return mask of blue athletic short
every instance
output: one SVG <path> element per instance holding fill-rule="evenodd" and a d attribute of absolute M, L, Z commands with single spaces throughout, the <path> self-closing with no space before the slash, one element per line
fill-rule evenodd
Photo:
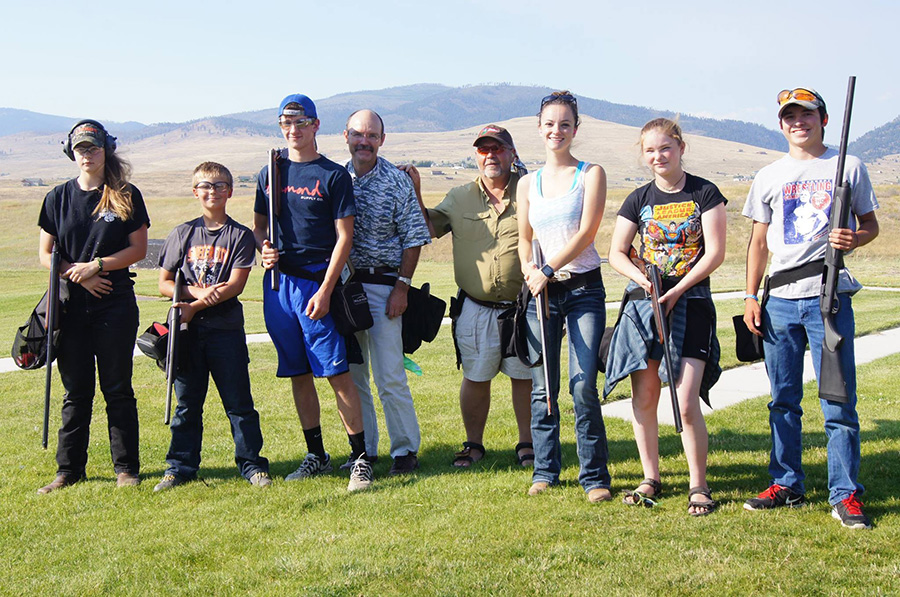
<path fill-rule="evenodd" d="M 272 291 L 270 281 L 271 269 L 264 275 L 264 316 L 267 329 L 278 354 L 277 377 L 290 377 L 312 373 L 317 377 L 329 377 L 347 372 L 349 368 L 344 339 L 337 331 L 330 313 L 320 320 L 312 320 L 305 315 L 306 305 L 321 285 L 316 282 L 280 273 L 279 292 Z M 303 268 L 311 272 L 318 271 L 327 267 L 327 262 Z"/>

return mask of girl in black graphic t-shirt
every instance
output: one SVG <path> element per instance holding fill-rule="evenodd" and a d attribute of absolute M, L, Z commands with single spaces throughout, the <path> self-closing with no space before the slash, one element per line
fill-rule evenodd
<path fill-rule="evenodd" d="M 676 386 L 684 427 L 681 437 L 690 472 L 689 513 L 694 516 L 707 515 L 716 508 L 706 481 L 708 434 L 700 406 L 700 396 L 708 401 L 709 387 L 718 379 L 718 343 L 715 336 L 715 311 L 709 289 L 709 274 L 723 262 L 725 251 L 725 199 L 713 183 L 684 172 L 682 161 L 685 145 L 680 128 L 674 121 L 660 118 L 647 123 L 641 131 L 642 157 L 654 175 L 654 181 L 636 190 L 628 196 L 618 214 L 609 254 L 610 265 L 632 280 L 627 290 L 650 290 L 651 285 L 641 266 L 646 263 L 658 265 L 663 278 L 664 295 L 659 299 L 669 315 L 672 352 Z M 630 505 L 654 505 L 661 490 L 659 464 L 657 409 L 661 390 L 660 369 L 663 347 L 656 339 L 648 346 L 644 338 L 656 335 L 648 300 L 631 300 L 625 304 L 610 346 L 604 394 L 608 395 L 617 382 L 630 374 L 632 383 L 633 425 L 645 478 L 634 491 L 627 492 L 623 502 Z M 639 259 L 633 262 L 630 255 L 633 239 L 640 237 Z"/>
<path fill-rule="evenodd" d="M 39 252 L 42 264 L 49 268 L 53 242 L 58 242 L 61 264 L 61 277 L 67 280 L 70 297 L 62 326 L 57 356 L 60 375 L 66 391 L 62 409 L 62 422 L 58 437 L 56 480 L 37 491 L 47 493 L 70 485 L 84 478 L 95 384 L 95 361 L 101 390 L 105 397 L 111 453 L 119 487 L 139 484 L 138 417 L 132 383 L 132 353 L 138 325 L 138 311 L 128 267 L 146 256 L 149 219 L 140 191 L 127 181 L 131 167 L 115 154 L 116 140 L 96 121 L 81 121 L 70 131 L 64 151 L 80 168 L 79 176 L 56 187 L 46 195 L 39 218 L 41 230 Z"/>

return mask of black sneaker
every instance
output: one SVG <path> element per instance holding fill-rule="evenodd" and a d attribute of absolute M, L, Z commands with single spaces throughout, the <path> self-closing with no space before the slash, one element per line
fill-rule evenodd
<path fill-rule="evenodd" d="M 863 504 L 856 496 L 856 491 L 851 496 L 834 505 L 832 509 L 832 514 L 833 518 L 840 520 L 843 526 L 852 529 L 872 529 L 872 523 L 862 510 Z"/>
<path fill-rule="evenodd" d="M 411 473 L 419 467 L 419 462 L 415 453 L 409 453 L 403 456 L 399 456 L 395 458 L 389 472 L 389 474 L 393 476 Z"/>
<path fill-rule="evenodd" d="M 744 509 L 752 511 L 759 510 L 773 509 L 780 507 L 787 507 L 791 508 L 800 506 L 805 503 L 805 496 L 790 489 L 773 483 L 768 489 L 761 493 L 756 497 L 748 500 L 743 504 Z"/>

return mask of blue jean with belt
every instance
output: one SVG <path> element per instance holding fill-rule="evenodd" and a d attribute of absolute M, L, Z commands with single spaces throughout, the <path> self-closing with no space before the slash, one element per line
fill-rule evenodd
<path fill-rule="evenodd" d="M 799 493 L 805 493 L 802 463 L 802 433 L 803 359 L 808 342 L 816 375 L 820 374 L 824 324 L 819 308 L 819 297 L 796 299 L 768 298 L 763 322 L 765 362 L 771 386 L 772 400 L 768 405 L 772 442 L 769 469 L 773 482 Z M 823 411 L 827 444 L 829 502 L 833 505 L 848 497 L 854 492 L 862 493 L 864 488 L 857 480 L 860 463 L 860 440 L 858 416 L 856 410 L 857 395 L 854 345 L 855 325 L 850 294 L 840 294 L 839 299 L 840 308 L 835 318 L 838 331 L 844 338 L 840 351 L 840 361 L 849 399 L 847 404 L 819 399 Z"/>
<path fill-rule="evenodd" d="M 609 488 L 611 480 L 607 465 L 608 459 L 607 438 L 597 388 L 599 358 L 598 353 L 606 322 L 605 290 L 601 279 L 571 290 L 551 282 L 548 288 L 549 319 L 546 323 L 547 352 L 544 356 L 544 366 L 532 368 L 533 389 L 531 403 L 531 425 L 535 456 L 532 482 L 558 483 L 561 465 L 560 421 L 558 403 L 560 383 L 560 354 L 564 323 L 568 334 L 569 354 L 569 390 L 574 402 L 576 442 L 580 465 L 579 482 L 586 492 L 596 488 Z M 532 298 L 527 311 L 529 356 L 533 361 L 541 351 L 539 327 L 535 305 L 536 301 Z M 552 414 L 548 414 L 548 409 L 543 367 L 549 367 L 550 391 Z"/>
<path fill-rule="evenodd" d="M 268 460 L 260 456 L 263 443 L 258 413 L 255 409 L 252 397 L 248 369 L 249 356 L 243 329 L 217 329 L 201 325 L 189 324 L 188 332 L 179 348 L 187 351 L 187 358 L 179 360 L 184 367 L 177 372 L 174 387 L 178 400 L 171 426 L 172 439 L 166 458 L 168 466 L 166 473 L 187 479 L 195 479 L 200 465 L 203 428 L 202 420 L 204 403 L 207 395 L 210 375 L 213 379 L 228 417 L 235 446 L 235 461 L 242 476 L 249 480 L 256 472 L 269 472 Z"/>

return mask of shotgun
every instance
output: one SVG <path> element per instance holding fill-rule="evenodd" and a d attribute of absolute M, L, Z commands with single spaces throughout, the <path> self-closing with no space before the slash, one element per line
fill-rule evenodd
<path fill-rule="evenodd" d="M 45 321 L 47 338 L 46 345 L 46 371 L 42 436 L 42 448 L 47 450 L 48 444 L 50 408 L 52 383 L 52 362 L 55 357 L 54 350 L 54 337 L 56 333 L 58 321 L 59 283 L 60 258 L 58 248 L 58 243 L 54 240 L 51 252 L 51 262 L 46 317 Z"/>
<path fill-rule="evenodd" d="M 183 274 L 180 268 L 176 270 L 172 302 L 173 306 L 169 312 L 169 328 L 167 350 L 166 375 L 166 397 L 164 419 L 164 424 L 169 426 L 171 419 L 171 412 L 174 383 L 177 371 L 178 353 L 178 338 L 181 326 L 181 308 L 174 305 L 181 301 Z"/>
<path fill-rule="evenodd" d="M 660 270 L 655 264 L 646 264 L 647 275 L 652 287 L 650 296 L 653 313 L 660 341 L 663 347 L 670 395 L 676 432 L 681 433 L 683 429 L 680 407 L 678 400 L 676 387 L 677 379 L 672 360 L 671 352 L 668 341 L 669 337 L 668 325 L 664 307 L 659 303 L 659 299 L 662 294 L 662 282 Z"/>
<path fill-rule="evenodd" d="M 268 218 L 268 239 L 271 246 L 277 250 L 278 246 L 277 243 L 278 233 L 277 229 L 278 223 L 277 218 L 280 212 L 280 174 L 278 166 L 278 159 L 281 154 L 281 149 L 270 149 L 268 157 L 268 185 L 269 189 L 267 206 Z M 277 262 L 271 270 L 271 289 L 276 292 L 279 290 L 279 268 Z"/>
<path fill-rule="evenodd" d="M 551 393 L 546 334 L 546 323 L 549 318 L 549 306 L 547 302 L 547 288 L 545 287 L 535 298 L 537 315 L 540 332 L 541 353 L 543 362 L 543 372 L 545 387 L 545 391 L 548 410 L 548 414 L 552 414 Z M 544 260 L 538 239 L 532 239 L 532 248 L 533 254 L 532 259 L 538 270 L 544 266 Z"/>
<path fill-rule="evenodd" d="M 819 380 L 819 398 L 848 404 L 849 398 L 841 365 L 840 351 L 844 338 L 836 328 L 836 316 L 840 308 L 840 304 L 837 292 L 840 273 L 844 265 L 843 259 L 844 251 L 835 249 L 828 243 L 826 247 L 825 266 L 820 294 L 820 311 L 823 317 L 824 327 L 824 336 L 821 357 Z M 856 77 L 850 75 L 847 93 L 830 217 L 830 230 L 848 227 L 851 202 L 851 189 L 849 183 L 844 180 L 844 171 Z"/>

